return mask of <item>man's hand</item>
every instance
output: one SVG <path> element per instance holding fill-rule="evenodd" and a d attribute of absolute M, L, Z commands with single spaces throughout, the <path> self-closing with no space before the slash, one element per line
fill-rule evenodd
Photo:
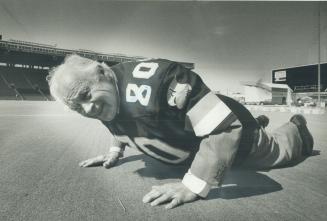
<path fill-rule="evenodd" d="M 111 152 L 107 155 L 102 155 L 86 160 L 79 163 L 79 166 L 82 167 L 100 166 L 101 165 L 107 169 L 112 167 L 116 165 L 120 157 L 122 157 L 122 153 L 115 152 Z"/>
<path fill-rule="evenodd" d="M 151 191 L 143 197 L 143 202 L 146 203 L 150 203 L 152 207 L 153 206 L 156 206 L 163 203 L 169 202 L 169 204 L 167 204 L 165 208 L 167 209 L 171 209 L 185 203 L 194 201 L 198 199 L 198 195 L 192 192 L 180 182 L 176 183 L 170 183 L 159 186 L 153 186 Z"/>

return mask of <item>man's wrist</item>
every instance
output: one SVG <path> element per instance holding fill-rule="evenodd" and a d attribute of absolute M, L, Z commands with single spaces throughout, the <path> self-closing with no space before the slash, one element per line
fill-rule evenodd
<path fill-rule="evenodd" d="M 189 190 L 198 195 L 204 198 L 207 196 L 211 188 L 211 185 L 210 185 L 205 181 L 192 174 L 190 170 L 184 175 L 182 182 Z"/>
<path fill-rule="evenodd" d="M 111 148 L 110 146 L 109 153 L 113 153 L 114 152 L 122 154 L 124 150 L 123 149 L 123 148 L 115 146 L 112 146 Z"/>

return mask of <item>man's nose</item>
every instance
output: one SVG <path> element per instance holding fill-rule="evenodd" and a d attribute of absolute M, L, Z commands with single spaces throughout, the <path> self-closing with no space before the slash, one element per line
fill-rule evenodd
<path fill-rule="evenodd" d="M 86 114 L 92 114 L 94 110 L 95 106 L 94 103 L 85 103 L 81 105 L 84 110 Z"/>

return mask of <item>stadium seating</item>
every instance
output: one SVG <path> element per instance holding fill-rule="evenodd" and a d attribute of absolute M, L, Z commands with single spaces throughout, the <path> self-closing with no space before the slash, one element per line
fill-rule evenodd
<path fill-rule="evenodd" d="M 17 98 L 16 95 L 15 91 L 11 88 L 7 84 L 4 80 L 2 74 L 1 76 L 1 71 L 0 73 L 0 100 L 15 100 Z"/>
<path fill-rule="evenodd" d="M 46 77 L 48 73 L 47 70 L 39 70 L 29 69 L 24 72 L 24 76 L 26 79 L 26 80 L 30 82 L 30 83 L 33 87 L 36 90 L 47 100 L 52 100 L 52 98 L 50 95 L 48 83 L 46 81 Z"/>
<path fill-rule="evenodd" d="M 2 83 L 0 93 L 0 99 L 7 99 L 30 100 L 51 100 L 51 96 L 49 95 L 49 91 L 47 83 L 45 79 L 47 72 L 46 70 L 39 70 L 23 68 L 15 67 L 5 67 L 1 66 L 0 69 L 1 79 Z"/>

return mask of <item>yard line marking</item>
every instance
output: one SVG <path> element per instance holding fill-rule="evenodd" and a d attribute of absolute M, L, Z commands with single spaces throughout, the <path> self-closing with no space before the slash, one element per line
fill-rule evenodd
<path fill-rule="evenodd" d="M 117 197 L 118 200 L 124 211 L 125 213 L 126 211 L 126 209 L 119 198 Z"/>
<path fill-rule="evenodd" d="M 220 187 L 237 187 L 237 184 L 224 184 Z"/>
<path fill-rule="evenodd" d="M 55 117 L 70 116 L 76 116 L 74 117 L 78 116 L 74 114 L 35 114 L 23 115 L 17 114 L 19 115 L 11 114 L 1 114 L 0 117 Z"/>

